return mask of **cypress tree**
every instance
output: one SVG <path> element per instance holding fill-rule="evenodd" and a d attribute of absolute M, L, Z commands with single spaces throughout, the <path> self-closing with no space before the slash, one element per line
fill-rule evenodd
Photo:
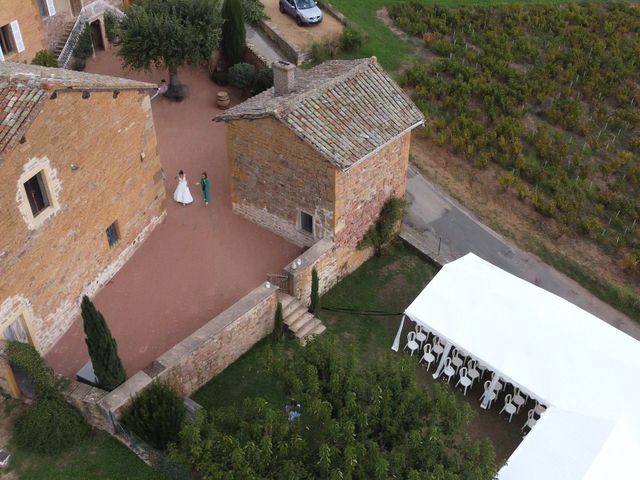
<path fill-rule="evenodd" d="M 281 302 L 278 302 L 276 309 L 274 323 L 274 339 L 278 340 L 282 338 L 284 332 L 283 311 Z"/>
<path fill-rule="evenodd" d="M 222 9 L 222 17 L 224 21 L 222 28 L 222 40 L 221 45 L 223 53 L 228 62 L 232 65 L 242 62 L 244 60 L 246 44 L 246 37 L 241 0 L 225 0 Z"/>
<path fill-rule="evenodd" d="M 85 340 L 92 363 L 94 372 L 97 379 L 99 387 L 109 391 L 114 389 L 126 380 L 126 373 L 117 352 L 117 344 L 110 331 L 103 316 L 95 307 L 89 298 L 85 295 L 82 300 L 81 307 L 85 336 Z"/>
<path fill-rule="evenodd" d="M 319 286 L 319 279 L 317 270 L 314 266 L 312 270 L 311 295 L 311 303 L 309 309 L 310 312 L 314 314 L 318 313 L 321 307 L 320 305 Z"/>

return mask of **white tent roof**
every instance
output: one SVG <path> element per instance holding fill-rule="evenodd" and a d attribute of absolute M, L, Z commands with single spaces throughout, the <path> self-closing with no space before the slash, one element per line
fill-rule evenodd
<path fill-rule="evenodd" d="M 638 459 L 640 451 L 640 342 L 559 297 L 502 270 L 472 254 L 468 254 L 444 267 L 405 311 L 407 316 L 479 360 L 501 376 L 552 407 L 522 443 L 500 473 L 500 479 L 588 479 L 605 478 L 597 473 L 610 468 L 607 478 L 638 478 Z M 610 471 L 628 472 L 612 477 Z M 614 446 L 623 440 L 621 453 Z"/>

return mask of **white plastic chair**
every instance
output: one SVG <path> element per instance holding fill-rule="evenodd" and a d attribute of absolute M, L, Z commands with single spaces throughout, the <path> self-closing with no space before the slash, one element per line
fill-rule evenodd
<path fill-rule="evenodd" d="M 432 352 L 435 354 L 438 361 L 440 360 L 440 356 L 444 353 L 444 348 L 440 341 L 438 337 L 434 336 L 433 339 L 433 343 Z"/>
<path fill-rule="evenodd" d="M 460 354 L 457 349 L 455 349 L 452 356 L 452 362 L 451 362 L 457 373 L 457 371 L 462 367 L 464 363 L 462 358 L 461 358 Z"/>
<path fill-rule="evenodd" d="M 526 402 L 528 400 L 526 399 L 524 394 L 518 388 L 514 386 L 513 401 L 513 402 L 516 406 L 518 414 L 520 409 Z"/>
<path fill-rule="evenodd" d="M 509 422 L 511 422 L 513 416 L 517 411 L 517 409 L 514 403 L 512 403 L 512 394 L 507 394 L 505 397 L 505 402 L 503 407 L 499 413 L 505 412 L 510 415 L 509 416 Z"/>
<path fill-rule="evenodd" d="M 464 388 L 464 395 L 466 396 L 467 391 L 468 387 L 472 385 L 472 381 L 471 379 L 467 374 L 467 369 L 466 367 L 462 367 L 459 371 L 459 378 L 457 384 L 456 382 L 456 387 L 461 384 Z"/>
<path fill-rule="evenodd" d="M 427 370 L 429 370 L 432 362 L 435 361 L 435 357 L 432 352 L 432 346 L 428 343 L 424 345 L 424 350 L 423 348 L 424 353 L 420 361 L 420 363 L 427 364 Z"/>
<path fill-rule="evenodd" d="M 448 379 L 446 383 L 450 383 L 451 378 L 455 375 L 455 370 L 451 365 L 451 358 L 447 358 L 445 361 L 444 367 L 442 373 L 442 375 L 446 375 Z"/>
<path fill-rule="evenodd" d="M 427 341 L 428 337 L 428 332 L 426 333 L 420 325 L 416 324 L 415 328 L 416 336 L 416 340 L 419 344 L 421 349 L 426 341 Z"/>
<path fill-rule="evenodd" d="M 540 402 L 536 400 L 536 403 L 534 409 L 535 413 L 539 416 L 540 416 L 546 411 L 546 407 L 543 405 L 539 403 Z"/>
<path fill-rule="evenodd" d="M 416 331 L 412 331 L 408 333 L 407 338 L 407 344 L 405 345 L 405 349 L 409 348 L 412 357 L 413 353 L 418 351 L 419 347 L 419 346 L 415 339 L 416 337 Z"/>
<path fill-rule="evenodd" d="M 534 409 L 530 409 L 532 410 L 529 410 L 527 416 L 527 420 L 521 430 L 522 431 L 524 431 L 526 427 L 527 429 L 528 427 L 530 431 L 536 424 L 537 422 L 534 417 L 535 413 Z"/>
<path fill-rule="evenodd" d="M 496 399 L 497 395 L 498 394 L 494 391 L 490 391 L 491 382 L 492 381 L 488 380 L 484 382 L 484 389 L 483 393 L 480 398 L 481 403 L 486 397 L 487 401 L 487 408 L 490 409 L 491 407 L 491 403 Z"/>
<path fill-rule="evenodd" d="M 476 379 L 480 378 L 480 374 L 476 367 L 477 367 L 477 361 L 475 360 L 469 360 L 467 364 L 468 375 L 471 380 L 471 386 L 473 389 L 473 383 L 474 383 Z"/>

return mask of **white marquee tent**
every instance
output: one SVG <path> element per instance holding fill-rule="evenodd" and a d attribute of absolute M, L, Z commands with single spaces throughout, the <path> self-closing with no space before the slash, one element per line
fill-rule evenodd
<path fill-rule="evenodd" d="M 500 480 L 640 479 L 640 342 L 561 298 L 500 269 L 472 254 L 468 254 L 444 267 L 405 311 L 405 315 L 453 346 L 477 359 L 505 380 L 514 384 L 549 408 L 512 455 L 499 475 Z M 404 340 L 398 334 L 394 347 Z"/>

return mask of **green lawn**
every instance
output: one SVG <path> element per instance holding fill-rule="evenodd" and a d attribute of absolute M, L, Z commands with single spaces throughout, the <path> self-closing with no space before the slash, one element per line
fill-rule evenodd
<path fill-rule="evenodd" d="M 348 58 L 356 58 L 376 56 L 379 62 L 390 72 L 395 72 L 403 66 L 411 63 L 417 59 L 416 49 L 408 42 L 401 39 L 396 35 L 376 17 L 376 12 L 381 9 L 404 0 L 329 0 L 332 4 L 352 22 L 366 32 L 368 36 L 368 40 L 362 47 L 346 56 Z M 494 1 L 487 0 L 417 0 L 425 4 L 435 4 L 447 7 L 478 5 L 493 5 L 516 4 L 524 5 L 569 3 L 576 0 L 501 0 Z"/>
<path fill-rule="evenodd" d="M 346 350 L 353 346 L 363 364 L 379 361 L 389 356 L 399 358 L 399 354 L 390 349 L 400 321 L 400 315 L 436 273 L 436 269 L 404 244 L 399 243 L 386 255 L 372 259 L 325 294 L 322 299 L 323 311 L 318 315 L 328 328 L 323 335 L 334 338 Z M 276 407 L 283 407 L 287 400 L 288 394 L 283 384 L 264 372 L 260 366 L 269 361 L 267 357 L 271 340 L 265 339 L 193 395 L 193 399 L 207 409 L 218 408 L 238 403 L 245 398 L 260 396 Z M 466 398 L 456 389 L 457 396 L 469 402 L 478 415 L 470 426 L 469 434 L 478 439 L 488 437 L 493 441 L 499 461 L 506 459 L 520 442 L 520 427 L 525 419 L 516 419 L 511 425 L 494 410 L 488 412 L 480 410 L 477 398 L 480 393 L 477 386 Z M 418 365 L 416 357 L 416 373 L 419 384 L 428 389 L 434 381 L 429 372 Z M 358 314 L 364 310 L 391 313 L 373 316 Z M 333 308 L 347 308 L 354 311 L 349 313 L 332 311 Z M 407 321 L 402 343 L 411 324 Z"/>
<path fill-rule="evenodd" d="M 96 433 L 80 445 L 67 452 L 55 457 L 50 457 L 22 451 L 13 446 L 10 449 L 12 454 L 10 471 L 16 474 L 19 480 L 160 480 L 161 476 L 154 470 L 145 464 L 123 445 L 116 440 L 104 433 Z"/>

